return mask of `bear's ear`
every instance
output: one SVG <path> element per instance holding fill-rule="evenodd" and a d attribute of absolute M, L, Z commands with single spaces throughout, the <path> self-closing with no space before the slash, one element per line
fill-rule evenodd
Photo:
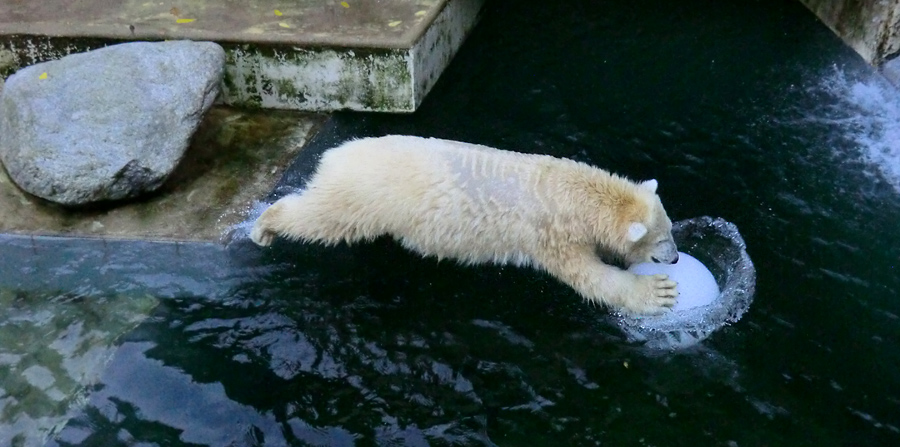
<path fill-rule="evenodd" d="M 642 238 L 643 236 L 647 234 L 648 230 L 645 225 L 639 222 L 632 222 L 629 227 L 628 230 L 627 238 L 629 242 L 636 242 Z"/>
<path fill-rule="evenodd" d="M 657 189 L 658 185 L 658 184 L 657 180 L 653 179 L 639 183 L 641 184 L 638 185 L 642 188 L 647 190 L 652 193 L 655 193 Z"/>

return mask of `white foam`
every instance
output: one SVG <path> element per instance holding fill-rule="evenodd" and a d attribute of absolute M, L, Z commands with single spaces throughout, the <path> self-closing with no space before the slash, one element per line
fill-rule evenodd
<path fill-rule="evenodd" d="M 230 243 L 242 239 L 248 239 L 251 231 L 256 220 L 271 204 L 266 202 L 254 201 L 241 213 L 245 218 L 241 221 L 224 229 L 222 233 L 221 240 L 226 243 Z"/>
<path fill-rule="evenodd" d="M 720 291 L 713 275 L 705 265 L 691 255 L 680 251 L 678 262 L 674 264 L 648 263 L 636 264 L 627 269 L 631 272 L 640 275 L 665 274 L 678 283 L 677 289 L 679 294 L 676 305 L 672 309 L 673 313 L 697 307 L 708 305 L 718 298 Z"/>
<path fill-rule="evenodd" d="M 836 68 L 832 73 L 824 77 L 818 87 L 836 100 L 839 104 L 812 111 L 808 118 L 821 122 L 826 122 L 851 141 L 859 148 L 859 157 L 876 170 L 900 193 L 900 91 L 879 76 L 856 77 L 849 75 L 842 69 Z"/>

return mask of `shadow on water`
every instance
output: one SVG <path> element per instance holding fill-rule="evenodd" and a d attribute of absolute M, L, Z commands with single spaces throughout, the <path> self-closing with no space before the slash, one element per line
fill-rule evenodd
<path fill-rule="evenodd" d="M 488 2 L 483 19 L 419 112 L 408 116 L 339 114 L 317 138 L 320 150 L 352 137 L 398 133 L 442 137 L 587 161 L 636 179 L 658 178 L 662 197 L 673 221 L 704 215 L 721 217 L 738 225 L 758 274 L 756 299 L 744 318 L 685 352 L 648 352 L 628 343 L 602 310 L 581 302 L 571 291 L 537 271 L 489 266 L 474 268 L 416 258 L 386 238 L 360 246 L 326 248 L 281 242 L 263 251 L 238 236 L 228 247 L 119 244 L 101 251 L 93 241 L 1 239 L 0 288 L 22 318 L 0 317 L 0 335 L 13 340 L 42 331 L 17 324 L 24 320 L 97 327 L 104 368 L 90 367 L 74 407 L 41 426 L 58 434 L 49 446 L 459 445 L 554 446 L 897 445 L 900 441 L 900 283 L 896 270 L 900 253 L 900 197 L 896 173 L 896 96 L 797 1 L 713 2 Z M 53 364 L 52 344 L 30 358 L 2 343 L 0 361 L 13 365 L 0 380 L 0 422 L 8 434 L 24 416 L 21 401 L 52 389 L 46 373 L 31 366 Z M 97 305 L 66 319 L 41 320 L 43 301 L 63 301 L 70 291 Z M 296 189 L 316 163 L 313 149 L 285 177 L 274 196 Z M 116 312 L 115 300 L 149 297 L 155 305 Z M 80 369 L 44 366 L 57 383 Z M 23 434 L 12 445 L 41 445 Z M 47 333 L 59 340 L 75 329 Z"/>

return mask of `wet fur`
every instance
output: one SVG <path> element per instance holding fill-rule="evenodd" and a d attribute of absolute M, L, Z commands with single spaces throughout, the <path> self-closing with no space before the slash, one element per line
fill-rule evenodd
<path fill-rule="evenodd" d="M 354 140 L 325 153 L 314 175 L 303 192 L 284 197 L 267 209 L 256 222 L 250 237 L 259 245 L 269 245 L 276 235 L 290 239 L 329 244 L 370 240 L 389 233 L 407 248 L 429 257 L 450 258 L 469 264 L 490 262 L 534 267 L 548 271 L 588 299 L 634 313 L 660 313 L 675 304 L 675 284 L 662 275 L 640 277 L 603 263 L 596 253 L 601 252 L 627 263 L 648 262 L 651 256 L 672 257 L 675 245 L 669 241 L 664 254 L 657 245 L 661 240 L 671 241 L 671 224 L 655 192 L 655 181 L 651 189 L 582 163 L 541 155 L 523 154 L 452 141 L 401 136 Z M 637 222 L 647 233 L 637 241 L 630 240 L 629 228 Z"/>

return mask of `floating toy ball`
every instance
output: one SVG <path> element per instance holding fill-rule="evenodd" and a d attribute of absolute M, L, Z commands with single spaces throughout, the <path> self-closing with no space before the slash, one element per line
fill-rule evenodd
<path fill-rule="evenodd" d="M 644 275 L 665 274 L 678 283 L 677 288 L 679 294 L 676 305 L 672 308 L 674 312 L 710 304 L 719 296 L 720 291 L 713 275 L 700 261 L 688 254 L 679 251 L 679 260 L 674 264 L 648 263 L 636 264 L 630 267 L 629 271 L 638 275 Z"/>
<path fill-rule="evenodd" d="M 629 270 L 637 274 L 665 273 L 678 283 L 679 296 L 677 304 L 671 312 L 656 316 L 633 315 L 621 313 L 613 313 L 614 320 L 625 333 L 628 340 L 651 349 L 676 349 L 687 348 L 701 342 L 722 326 L 738 322 L 752 303 L 755 289 L 755 269 L 746 251 L 746 245 L 735 225 L 722 219 L 703 216 L 673 223 L 672 233 L 679 250 L 679 262 L 673 265 L 657 264 L 634 266 Z"/>

